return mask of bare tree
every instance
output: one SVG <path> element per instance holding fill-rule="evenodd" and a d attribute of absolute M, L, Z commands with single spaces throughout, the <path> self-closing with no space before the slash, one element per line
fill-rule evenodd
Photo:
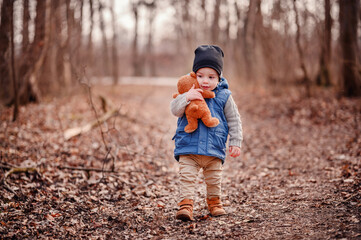
<path fill-rule="evenodd" d="M 331 60 L 331 34 L 332 26 L 331 9 L 331 5 L 330 0 L 325 0 L 324 7 L 325 14 L 324 27 L 322 32 L 321 43 L 321 44 L 320 67 L 318 75 L 316 79 L 316 81 L 317 85 L 330 86 L 331 84 L 330 64 Z"/>
<path fill-rule="evenodd" d="M 80 7 L 79 6 L 80 17 L 77 24 L 78 31 L 77 32 L 77 42 L 76 46 L 78 50 L 76 56 L 76 63 L 79 63 L 83 61 L 83 57 L 82 59 L 84 49 L 83 48 L 83 20 L 84 4 L 84 0 L 77 0 L 81 3 L 79 3 Z M 76 64 L 76 66 L 79 66 L 79 64 Z"/>
<path fill-rule="evenodd" d="M 46 21 L 46 11 L 48 7 L 47 5 L 48 1 L 41 0 L 37 0 L 36 5 L 35 32 L 34 39 L 31 46 L 23 57 L 22 65 L 21 65 L 19 73 L 19 78 L 21 86 L 19 92 L 19 104 L 25 104 L 29 102 L 36 102 L 40 101 L 41 95 L 38 85 L 38 74 L 39 74 L 44 61 L 48 45 L 48 38 L 46 38 L 46 33 L 45 29 Z"/>
<path fill-rule="evenodd" d="M 276 84 L 278 79 L 277 79 L 276 75 L 275 64 L 277 60 L 277 55 L 275 52 L 275 47 L 279 47 L 275 44 L 274 37 L 274 35 L 271 29 L 267 28 L 266 28 L 261 24 L 259 27 L 259 38 L 260 44 L 262 48 L 262 55 L 266 70 L 265 73 L 267 82 L 271 84 Z"/>
<path fill-rule="evenodd" d="M 93 4 L 93 0 L 89 0 L 90 21 L 90 29 L 88 37 L 87 50 L 87 63 L 90 68 L 91 70 L 93 66 L 93 41 L 92 36 L 93 38 L 94 19 L 94 13 Z"/>
<path fill-rule="evenodd" d="M 149 68 L 149 74 L 152 76 L 156 76 L 156 67 L 155 62 L 153 58 L 153 46 L 154 22 L 156 15 L 156 2 L 157 1 L 153 0 L 152 1 L 144 3 L 147 8 L 148 12 L 148 39 L 146 48 L 147 50 L 147 56 L 146 56 L 148 68 Z"/>
<path fill-rule="evenodd" d="M 16 78 L 15 67 L 14 44 L 14 12 L 13 14 L 14 9 L 12 8 L 10 12 L 10 23 L 11 35 L 10 33 L 11 39 L 11 76 L 13 85 L 14 95 L 14 102 L 13 119 L 11 120 L 15 121 L 17 118 L 19 112 L 18 95 L 18 89 L 17 82 Z"/>
<path fill-rule="evenodd" d="M 66 50 L 63 45 L 63 38 L 61 34 L 62 30 L 63 22 L 61 9 L 62 10 L 60 1 L 51 1 L 51 24 L 49 45 L 49 49 L 47 57 L 46 66 L 48 69 L 52 85 L 57 89 L 62 86 L 66 87 L 65 86 L 64 75 L 64 53 Z M 50 84 L 47 84 L 48 87 Z"/>
<path fill-rule="evenodd" d="M 231 41 L 230 37 L 231 33 L 230 29 L 232 24 L 231 21 L 231 19 L 230 8 L 234 6 L 233 5 L 229 0 L 226 0 L 224 4 L 226 11 L 224 18 L 225 18 L 226 23 L 226 27 L 225 27 L 222 39 L 222 45 L 226 47 L 228 49 L 230 49 L 231 45 L 232 44 L 229 44 Z"/>
<path fill-rule="evenodd" d="M 234 1 L 234 6 L 236 13 L 237 34 L 236 36 L 235 43 L 233 46 L 234 60 L 234 66 L 238 66 L 239 67 L 235 67 L 235 74 L 239 77 L 240 77 L 243 71 L 241 71 L 241 58 L 242 54 L 240 50 L 243 48 L 240 47 L 242 44 L 241 31 L 242 31 L 240 22 L 241 20 L 241 11 L 239 6 L 238 5 L 237 1 Z"/>
<path fill-rule="evenodd" d="M 118 66 L 119 68 L 118 53 L 117 49 L 118 37 L 118 28 L 116 22 L 114 7 L 115 0 L 113 0 L 112 3 L 111 11 L 112 19 L 113 39 L 112 40 L 112 71 L 113 83 L 115 86 L 118 82 L 119 74 Z"/>
<path fill-rule="evenodd" d="M 8 104 L 11 99 L 11 91 L 12 93 L 11 84 L 10 71 L 9 67 L 10 65 L 10 55 L 11 21 L 11 17 L 13 13 L 13 8 L 14 0 L 3 0 L 1 8 L 1 14 L 0 37 L 0 85 L 2 86 L 0 90 L 0 99 Z"/>
<path fill-rule="evenodd" d="M 103 4 L 101 0 L 99 0 L 98 5 L 99 19 L 100 23 L 100 27 L 102 34 L 102 41 L 103 47 L 102 51 L 103 55 L 103 62 L 102 60 L 103 66 L 103 74 L 107 76 L 110 73 L 109 68 L 109 56 L 108 52 L 109 50 L 108 46 L 108 42 L 105 30 L 105 23 L 103 13 L 104 8 Z"/>
<path fill-rule="evenodd" d="M 139 7 L 141 6 L 141 2 L 136 0 L 133 0 L 132 3 L 132 9 L 134 17 L 135 22 L 134 29 L 134 33 L 132 47 L 132 55 L 133 61 L 132 59 L 133 69 L 133 75 L 136 76 L 143 76 L 142 60 L 140 59 L 138 45 L 138 40 L 139 42 L 138 36 L 139 16 Z"/>
<path fill-rule="evenodd" d="M 28 45 L 29 47 L 29 23 L 30 19 L 29 4 L 29 0 L 23 0 L 23 17 L 22 36 L 22 51 L 20 52 L 25 53 L 27 50 Z"/>
<path fill-rule="evenodd" d="M 191 49 L 193 45 L 192 46 L 193 39 L 194 41 L 194 36 L 192 33 L 192 29 L 193 20 L 190 14 L 190 10 L 192 5 L 190 4 L 190 0 L 183 0 L 185 1 L 181 1 L 181 8 L 182 18 L 180 23 L 182 26 L 182 39 L 185 39 L 185 42 L 184 47 Z"/>
<path fill-rule="evenodd" d="M 179 1 L 175 0 L 171 0 L 171 4 L 175 7 L 175 15 L 176 19 L 175 26 L 176 31 L 175 50 L 175 54 L 177 55 L 177 59 L 186 64 L 179 65 L 183 72 L 189 71 L 189 67 L 191 59 L 193 55 L 194 46 L 193 43 L 196 38 L 196 34 L 192 33 L 193 29 L 192 24 L 195 25 L 191 15 L 191 9 L 192 5 L 190 4 L 190 0 Z M 205 37 L 200 40 L 204 41 L 205 39 L 209 39 L 210 33 L 207 28 L 197 30 L 202 34 L 203 32 Z M 207 25 L 206 21 L 204 25 Z"/>
<path fill-rule="evenodd" d="M 66 18 L 67 34 L 63 48 L 64 48 L 63 64 L 64 66 L 64 78 L 65 88 L 66 88 L 75 82 L 75 78 L 73 78 L 73 74 L 75 70 L 77 65 L 79 64 L 75 62 L 79 49 L 77 45 L 76 46 L 78 34 L 79 29 L 77 29 L 77 24 L 75 18 L 75 9 L 71 5 L 71 0 L 65 0 L 66 4 Z"/>
<path fill-rule="evenodd" d="M 358 56 L 358 45 L 357 40 L 358 20 L 360 1 L 358 0 L 349 0 L 347 1 L 339 1 L 339 5 L 340 9 L 339 13 L 340 29 L 340 42 L 342 54 L 342 60 L 341 65 L 343 93 L 346 96 L 361 96 L 361 83 L 360 68 Z"/>
<path fill-rule="evenodd" d="M 254 52 L 255 34 L 256 18 L 257 8 L 260 4 L 260 0 L 249 0 L 249 4 L 247 13 L 244 21 L 243 36 L 243 49 L 244 57 L 246 68 L 246 76 L 248 80 L 253 80 L 254 78 L 254 71 L 253 67 L 254 59 Z"/>
<path fill-rule="evenodd" d="M 220 12 L 220 8 L 221 0 L 216 0 L 215 3 L 214 8 L 213 19 L 211 35 L 212 42 L 215 44 L 218 44 L 219 42 L 220 27 L 219 26 Z"/>
<path fill-rule="evenodd" d="M 205 39 L 207 39 L 209 36 L 209 31 L 210 29 L 208 27 L 208 17 L 209 17 L 207 13 L 206 4 L 206 0 L 201 0 L 201 8 L 204 16 L 203 21 L 204 26 L 202 30 L 203 30 L 203 34 L 202 32 L 203 37 L 202 40 Z"/>
<path fill-rule="evenodd" d="M 297 50 L 299 55 L 301 68 L 304 75 L 303 80 L 304 86 L 305 84 L 306 93 L 307 97 L 310 97 L 311 93 L 310 92 L 310 81 L 306 67 L 304 57 L 304 53 L 301 44 L 301 27 L 299 21 L 299 16 L 296 4 L 296 0 L 293 0 L 293 6 L 295 14 L 295 20 L 297 29 L 296 34 L 296 40 Z"/>
<path fill-rule="evenodd" d="M 30 83 L 33 87 L 35 92 L 39 92 L 37 97 L 41 96 L 39 84 L 42 83 L 49 84 L 49 82 L 45 73 L 46 71 L 46 62 L 45 60 L 48 53 L 50 37 L 50 19 L 51 5 L 49 0 L 46 1 L 44 1 L 45 3 L 44 9 L 42 11 L 43 16 L 42 19 L 42 34 L 43 32 L 42 48 L 39 54 L 34 63 L 31 72 L 30 70 L 29 81 Z M 44 92 L 48 90 L 48 88 L 44 88 Z M 44 80 L 41 83 L 40 80 Z"/>

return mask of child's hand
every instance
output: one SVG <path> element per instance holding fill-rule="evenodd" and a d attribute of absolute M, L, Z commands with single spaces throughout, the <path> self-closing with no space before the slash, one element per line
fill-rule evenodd
<path fill-rule="evenodd" d="M 195 89 L 195 85 L 193 84 L 192 88 L 187 92 L 186 97 L 187 102 L 193 100 L 202 100 L 204 99 L 201 93 L 204 91 L 201 89 Z"/>
<path fill-rule="evenodd" d="M 236 158 L 234 157 L 238 157 L 241 153 L 241 151 L 240 147 L 236 146 L 230 146 L 229 149 L 230 156 Z"/>

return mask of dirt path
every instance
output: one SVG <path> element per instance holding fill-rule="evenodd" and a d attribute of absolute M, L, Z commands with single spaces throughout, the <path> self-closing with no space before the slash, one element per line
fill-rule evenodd
<path fill-rule="evenodd" d="M 40 105 L 32 105 L 22 109 L 20 126 L 9 122 L 10 110 L 1 110 L 1 127 L 6 130 L 0 133 L 2 161 L 15 165 L 34 164 L 40 169 L 42 180 L 37 180 L 28 175 L 22 174 L 9 178 L 9 185 L 19 194 L 18 198 L 1 187 L 0 234 L 6 238 L 44 238 L 48 237 L 63 238 L 166 239 L 354 239 L 361 238 L 360 219 L 360 171 L 360 124 L 360 100 L 334 100 L 326 95 L 319 98 L 301 101 L 296 97 L 281 96 L 277 97 L 258 91 L 235 90 L 234 95 L 242 116 L 244 135 L 243 154 L 235 159 L 227 158 L 224 168 L 223 189 L 223 199 L 228 215 L 216 218 L 209 217 L 204 203 L 205 191 L 201 175 L 199 179 L 200 184 L 195 199 L 195 221 L 184 223 L 174 219 L 177 206 L 177 163 L 172 156 L 173 146 L 172 137 L 177 119 L 169 113 L 169 104 L 174 88 L 163 86 L 140 86 L 124 85 L 116 87 L 94 87 L 94 96 L 102 94 L 119 106 L 121 115 L 109 121 L 103 127 L 106 140 L 114 152 L 116 173 L 99 173 L 79 171 L 61 170 L 58 166 L 88 166 L 109 169 L 114 161 L 107 158 L 98 129 L 66 142 L 61 137 L 61 129 L 80 125 L 94 119 L 85 94 Z"/>

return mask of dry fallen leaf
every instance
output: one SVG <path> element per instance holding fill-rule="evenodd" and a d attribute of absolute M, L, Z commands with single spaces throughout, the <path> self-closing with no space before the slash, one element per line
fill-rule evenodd
<path fill-rule="evenodd" d="M 201 217 L 200 218 L 201 222 L 203 220 L 211 219 L 210 216 L 211 215 L 206 214 L 208 215 L 204 215 Z"/>

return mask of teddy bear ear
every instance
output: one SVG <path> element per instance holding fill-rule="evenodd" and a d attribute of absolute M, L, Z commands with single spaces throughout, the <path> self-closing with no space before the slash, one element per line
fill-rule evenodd
<path fill-rule="evenodd" d="M 192 71 L 190 74 L 190 76 L 196 78 L 196 74 Z"/>

